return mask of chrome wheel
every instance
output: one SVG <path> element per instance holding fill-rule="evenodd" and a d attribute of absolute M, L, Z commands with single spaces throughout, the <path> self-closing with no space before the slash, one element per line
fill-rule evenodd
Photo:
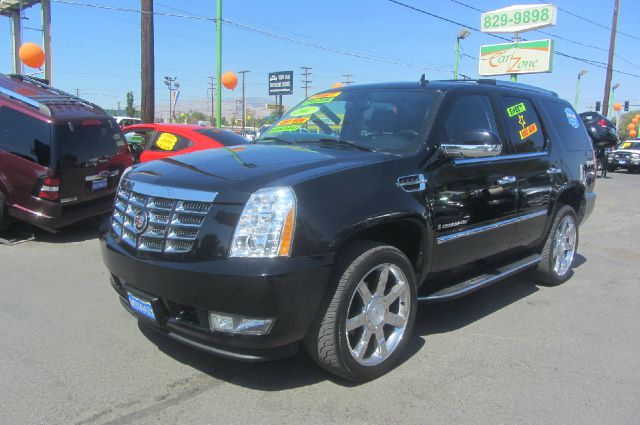
<path fill-rule="evenodd" d="M 349 350 L 354 360 L 358 363 L 365 366 L 373 366 L 381 363 L 385 360 L 395 351 L 403 337 L 409 320 L 411 305 L 409 283 L 401 268 L 394 264 L 386 263 L 375 267 L 365 274 L 358 284 L 349 304 L 345 329 Z"/>
<path fill-rule="evenodd" d="M 576 224 L 571 216 L 565 216 L 559 224 L 554 237 L 552 262 L 554 272 L 559 276 L 564 276 L 570 269 L 575 254 L 577 237 Z"/>

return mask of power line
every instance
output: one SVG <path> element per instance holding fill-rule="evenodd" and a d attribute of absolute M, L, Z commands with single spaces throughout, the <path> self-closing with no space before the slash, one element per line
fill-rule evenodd
<path fill-rule="evenodd" d="M 211 21 L 215 22 L 216 18 L 202 16 L 192 15 L 179 14 L 163 12 L 148 12 L 138 9 L 134 9 L 110 6 L 93 4 L 74 1 L 68 0 L 52 0 L 53 2 L 58 3 L 78 6 L 92 8 L 107 10 L 112 10 L 117 11 L 138 13 L 143 14 L 151 14 L 161 16 L 165 16 L 183 18 L 199 20 Z"/>
<path fill-rule="evenodd" d="M 465 27 L 471 30 L 482 33 L 482 31 L 476 27 L 467 25 L 456 21 L 407 4 L 396 0 L 386 0 L 390 2 L 409 9 L 455 25 L 458 26 Z M 595 61 L 571 55 L 555 50 L 553 51 L 556 55 L 568 58 L 588 64 L 595 67 L 606 69 L 607 67 L 604 62 Z M 483 33 L 489 36 L 510 42 L 514 42 L 511 39 L 491 33 Z M 621 74 L 640 78 L 640 75 L 617 70 L 613 71 Z"/>

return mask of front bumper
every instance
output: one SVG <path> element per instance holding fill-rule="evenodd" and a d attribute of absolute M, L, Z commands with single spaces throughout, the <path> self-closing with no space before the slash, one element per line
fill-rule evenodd
<path fill-rule="evenodd" d="M 609 158 L 608 162 L 608 166 L 613 167 L 631 169 L 635 170 L 640 169 L 640 160 L 628 159 L 621 159 Z"/>
<path fill-rule="evenodd" d="M 294 354 L 322 304 L 332 268 L 331 256 L 263 259 L 228 259 L 203 262 L 177 262 L 136 258 L 113 240 L 109 232 L 101 236 L 101 248 L 103 260 L 111 273 L 111 282 L 125 308 L 141 320 L 166 333 L 172 338 L 193 347 L 221 355 L 249 361 L 258 361 Z M 209 329 L 208 315 L 210 311 L 254 318 L 276 318 L 270 332 L 264 335 L 250 335 L 230 334 Z M 151 302 L 157 321 L 152 321 L 132 310 L 128 300 L 128 292 Z"/>

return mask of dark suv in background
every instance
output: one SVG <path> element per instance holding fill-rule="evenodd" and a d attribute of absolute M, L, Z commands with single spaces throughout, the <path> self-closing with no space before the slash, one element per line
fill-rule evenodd
<path fill-rule="evenodd" d="M 121 131 L 115 121 L 98 106 L 47 85 L 43 80 L 24 76 L 0 74 L 0 231 L 6 229 L 14 218 L 51 231 L 81 220 L 110 212 L 113 206 L 114 193 L 122 172 L 132 164 L 132 159 Z"/>
<path fill-rule="evenodd" d="M 192 347 L 251 362 L 291 354 L 303 343 L 319 365 L 333 373 L 351 380 L 367 380 L 385 373 L 400 361 L 412 331 L 419 302 L 438 302 L 457 298 L 529 268 L 542 283 L 557 285 L 570 278 L 577 251 L 579 226 L 592 212 L 595 202 L 593 149 L 584 125 L 570 104 L 548 91 L 529 86 L 492 80 L 429 82 L 350 86 L 314 95 L 292 109 L 253 144 L 236 151 L 218 150 L 198 152 L 136 166 L 122 178 L 111 223 L 101 231 L 102 254 L 122 305 L 143 322 Z"/>

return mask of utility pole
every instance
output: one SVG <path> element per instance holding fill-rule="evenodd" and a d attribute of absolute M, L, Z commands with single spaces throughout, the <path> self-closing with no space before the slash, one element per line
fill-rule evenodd
<path fill-rule="evenodd" d="M 141 65 L 142 97 L 141 101 L 142 117 L 142 122 L 153 123 L 155 110 L 154 85 L 154 32 L 153 9 L 153 0 L 141 0 Z"/>
<path fill-rule="evenodd" d="M 244 133 L 246 126 L 246 103 L 245 78 L 245 74 L 249 72 L 251 72 L 247 70 L 237 72 L 242 75 L 242 130 Z"/>
<path fill-rule="evenodd" d="M 345 77 L 345 81 L 343 81 L 343 84 L 348 85 L 352 84 L 355 82 L 351 80 L 351 77 L 353 77 L 353 74 L 344 74 L 341 76 Z"/>
<path fill-rule="evenodd" d="M 219 123 L 215 123 L 216 118 L 215 115 L 215 96 L 216 92 L 215 83 L 215 78 L 214 76 L 211 76 L 207 77 L 209 80 L 208 87 L 209 93 L 211 97 L 211 125 L 215 127 L 219 127 Z"/>
<path fill-rule="evenodd" d="M 222 57 L 221 52 L 222 42 L 221 44 L 222 30 L 222 22 L 221 18 L 222 12 L 222 0 L 217 0 L 216 5 L 216 30 L 217 34 L 216 38 L 217 50 L 216 79 L 216 110 L 217 114 L 216 121 L 216 125 L 219 129 L 221 126 L 221 96 L 222 92 L 221 87 L 221 63 Z"/>
<path fill-rule="evenodd" d="M 313 75 L 308 71 L 312 69 L 311 67 L 301 66 L 303 67 L 299 67 L 304 71 L 302 73 L 303 77 L 304 77 L 302 81 L 304 85 L 302 87 L 305 91 L 305 96 L 304 94 L 305 100 L 308 96 L 308 89 L 312 86 L 308 85 L 313 81 L 308 80 L 309 75 Z"/>
<path fill-rule="evenodd" d="M 610 96 L 612 75 L 613 69 L 613 64 L 615 48 L 615 44 L 617 28 L 618 13 L 619 7 L 619 0 L 615 0 L 614 6 L 612 27 L 611 29 L 610 44 L 607 67 L 604 94 L 602 114 L 604 117 L 608 116 L 608 111 Z"/>
<path fill-rule="evenodd" d="M 78 97 L 80 97 L 79 93 L 79 89 L 77 88 L 75 89 L 76 93 L 76 97 L 80 98 Z"/>
<path fill-rule="evenodd" d="M 51 9 L 50 0 L 41 0 L 41 12 L 42 26 L 43 48 L 45 54 L 44 73 L 44 79 L 52 85 L 52 70 L 51 39 Z"/>

